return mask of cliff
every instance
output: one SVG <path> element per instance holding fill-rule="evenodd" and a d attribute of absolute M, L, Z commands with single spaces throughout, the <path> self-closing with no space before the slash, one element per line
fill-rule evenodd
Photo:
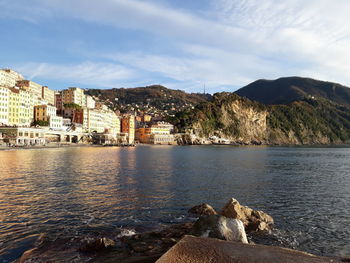
<path fill-rule="evenodd" d="M 305 98 L 303 100 L 295 101 L 288 105 L 266 105 L 241 97 L 234 93 L 219 93 L 214 95 L 212 101 L 203 103 L 199 105 L 192 111 L 183 112 L 178 114 L 174 120 L 178 131 L 192 133 L 201 138 L 209 138 L 214 136 L 227 139 L 234 143 L 243 144 L 304 145 L 311 144 L 333 144 L 348 143 L 350 138 L 350 108 L 322 98 L 321 99 Z"/>

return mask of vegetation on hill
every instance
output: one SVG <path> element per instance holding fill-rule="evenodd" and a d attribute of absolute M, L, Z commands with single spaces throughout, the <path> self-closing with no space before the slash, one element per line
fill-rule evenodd
<path fill-rule="evenodd" d="M 329 100 L 306 98 L 302 100 L 296 101 L 288 105 L 265 105 L 239 96 L 233 93 L 219 93 L 213 95 L 213 101 L 202 103 L 196 107 L 191 111 L 180 112 L 172 119 L 176 126 L 178 132 L 188 132 L 189 130 L 201 137 L 219 136 L 240 143 L 248 143 L 257 142 L 267 144 L 315 144 L 338 143 L 347 143 L 350 139 L 350 108 L 346 106 L 337 104 Z"/>
<path fill-rule="evenodd" d="M 133 88 L 119 88 L 100 90 L 102 89 L 91 89 L 86 91 L 86 93 L 95 97 L 107 104 L 111 108 L 115 110 L 120 110 L 121 112 L 136 111 L 141 111 L 152 115 L 171 116 L 180 111 L 191 108 L 200 103 L 212 99 L 210 94 L 189 93 L 179 90 L 172 90 L 160 85 L 154 85 L 152 86 Z"/>
<path fill-rule="evenodd" d="M 265 104 L 288 104 L 292 102 L 310 98 L 323 99 L 329 100 L 339 104 L 350 106 L 350 89 L 342 85 L 335 83 L 322 81 L 308 78 L 296 77 L 288 77 L 284 78 L 280 78 L 276 80 L 258 80 L 236 91 L 236 94 Z"/>

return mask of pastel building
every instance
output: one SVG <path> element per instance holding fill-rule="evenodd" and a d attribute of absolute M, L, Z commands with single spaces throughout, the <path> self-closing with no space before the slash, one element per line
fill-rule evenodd
<path fill-rule="evenodd" d="M 0 86 L 0 126 L 4 126 L 9 124 L 9 113 L 8 115 L 9 107 L 9 89 L 6 87 Z"/>
<path fill-rule="evenodd" d="M 20 87 L 21 89 L 25 90 L 30 93 L 35 97 L 33 98 L 42 98 L 42 92 L 43 86 L 39 84 L 29 80 L 20 80 L 19 82 L 18 80 L 16 86 Z"/>
<path fill-rule="evenodd" d="M 22 75 L 10 69 L 0 69 L 0 86 L 9 87 L 15 87 L 17 82 L 24 79 Z"/>
<path fill-rule="evenodd" d="M 127 134 L 127 141 L 129 144 L 133 144 L 135 140 L 135 117 L 136 116 L 127 114 L 122 116 L 121 125 L 121 133 Z"/>
<path fill-rule="evenodd" d="M 56 115 L 56 107 L 49 105 L 38 105 L 34 106 L 34 113 L 35 121 L 43 121 L 48 123 L 48 127 L 51 129 L 56 130 L 62 130 L 63 122 L 63 117 L 57 116 Z"/>
<path fill-rule="evenodd" d="M 84 106 L 86 104 L 85 93 L 84 95 L 84 90 L 77 87 L 71 87 L 67 89 L 62 91 L 62 101 L 63 105 L 66 104 L 76 104 L 80 106 Z"/>
<path fill-rule="evenodd" d="M 162 122 L 158 122 L 158 123 L 150 125 L 149 127 L 138 128 L 136 131 L 136 138 L 139 142 L 149 144 L 174 144 L 175 142 L 174 135 L 170 133 L 173 131 L 173 125 L 168 123 Z"/>
<path fill-rule="evenodd" d="M 50 89 L 47 86 L 43 86 L 42 89 L 42 99 L 46 100 L 48 103 L 49 104 L 54 106 L 55 104 L 55 91 Z"/>

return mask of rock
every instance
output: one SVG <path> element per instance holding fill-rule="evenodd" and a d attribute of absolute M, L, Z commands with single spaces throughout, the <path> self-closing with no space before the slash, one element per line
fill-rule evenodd
<path fill-rule="evenodd" d="M 209 216 L 204 216 L 198 219 L 195 223 L 192 229 L 192 234 L 196 236 L 216 238 L 229 241 L 238 241 L 244 243 L 248 243 L 247 237 L 245 231 L 243 224 L 240 220 L 236 219 L 228 218 L 223 216 L 217 215 L 207 215 Z"/>
<path fill-rule="evenodd" d="M 273 218 L 269 215 L 262 211 L 257 211 L 245 206 L 241 206 L 237 200 L 232 197 L 226 204 L 222 210 L 220 214 L 226 217 L 238 219 L 242 221 L 247 232 L 269 230 L 272 226 L 274 222 Z"/>
<path fill-rule="evenodd" d="M 115 246 L 115 241 L 112 240 L 107 238 L 99 238 L 87 243 L 78 249 L 80 250 L 78 251 L 87 252 L 96 252 L 110 248 Z"/>
<path fill-rule="evenodd" d="M 204 238 L 189 236 L 185 236 L 185 237 L 158 259 L 155 263 L 180 263 L 184 262 L 199 263 L 210 263 L 214 262 L 227 263 L 259 263 L 263 262 L 268 263 L 323 263 L 340 262 L 335 259 L 331 258 L 317 256 L 303 252 L 278 247 L 259 245 L 249 245 L 236 242 L 231 242 L 208 238 Z"/>
<path fill-rule="evenodd" d="M 188 210 L 188 212 L 193 214 L 201 216 L 208 215 L 216 215 L 217 213 L 212 206 L 209 205 L 205 203 L 203 203 L 203 204 L 195 206 Z"/>

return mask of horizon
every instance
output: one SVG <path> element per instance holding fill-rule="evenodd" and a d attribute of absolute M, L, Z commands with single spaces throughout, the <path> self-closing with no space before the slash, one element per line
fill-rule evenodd
<path fill-rule="evenodd" d="M 266 0 L 262 2 L 255 0 L 234 1 L 224 0 L 186 1 L 154 0 L 147 1 L 127 0 L 105 0 L 100 2 L 76 0 L 72 1 L 63 0 L 59 1 L 32 0 L 30 8 L 25 1 L 0 0 L 0 12 L 3 25 L 0 32 L 7 41 L 2 41 L 3 52 L 0 57 L 4 67 L 14 69 L 29 79 L 56 90 L 61 90 L 68 87 L 75 86 L 85 89 L 130 88 L 154 85 L 161 85 L 171 89 L 194 93 L 203 93 L 204 85 L 207 93 L 212 94 L 223 91 L 232 92 L 259 79 L 273 80 L 285 76 L 304 76 L 314 79 L 338 83 L 349 86 L 347 62 L 349 57 L 350 28 L 346 11 L 350 6 L 349 2 L 341 0 L 335 2 L 311 0 L 307 3 L 289 0 L 282 2 L 274 0 Z"/>

